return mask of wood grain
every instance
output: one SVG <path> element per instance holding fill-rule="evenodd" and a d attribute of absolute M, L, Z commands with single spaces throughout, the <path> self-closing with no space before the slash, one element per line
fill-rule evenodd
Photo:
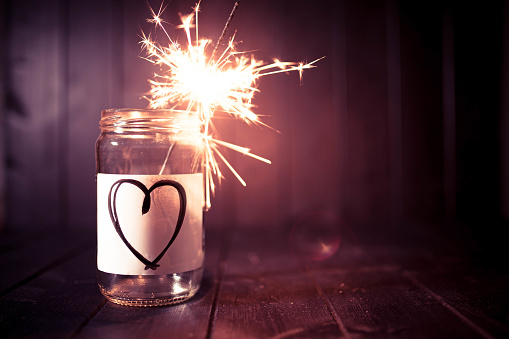
<path fill-rule="evenodd" d="M 96 285 L 95 272 L 95 252 L 93 242 L 80 243 L 84 236 L 67 238 L 67 243 L 79 246 L 67 252 L 63 239 L 50 234 L 40 235 L 23 247 L 18 240 L 20 249 L 7 251 L 0 256 L 1 262 L 10 263 L 0 267 L 3 285 L 17 274 L 16 282 L 0 296 L 0 331 L 6 338 L 70 338 L 140 338 L 183 337 L 206 338 L 305 338 L 408 337 L 423 338 L 438 337 L 485 338 L 506 337 L 509 333 L 507 317 L 509 298 L 506 287 L 509 277 L 506 272 L 477 267 L 469 254 L 449 243 L 424 234 L 380 242 L 384 237 L 343 238 L 339 250 L 328 257 L 306 256 L 292 243 L 290 230 L 284 228 L 272 231 L 227 227 L 207 231 L 206 271 L 200 292 L 188 302 L 168 307 L 152 308 L 125 307 L 105 302 Z M 15 273 L 12 264 L 19 268 Z"/>
<path fill-rule="evenodd" d="M 292 255 L 288 246 L 288 238 L 282 233 L 251 230 L 247 232 L 239 231 L 234 238 L 227 258 L 224 275 L 218 296 L 217 310 L 211 334 L 211 338 L 249 338 L 264 337 L 280 338 L 296 336 L 309 337 L 317 336 L 326 338 L 338 337 L 342 334 L 322 299 L 318 295 L 317 291 L 312 281 Z"/>
<path fill-rule="evenodd" d="M 6 132 L 1 144 L 6 153 L 3 162 L 7 165 L 5 194 L 6 194 L 8 224 L 20 230 L 26 230 L 37 225 L 42 228 L 52 226 L 58 223 L 61 210 L 59 191 L 60 180 L 59 176 L 60 136 L 59 116 L 61 112 L 61 95 L 65 94 L 63 79 L 65 75 L 60 67 L 61 56 L 59 52 L 62 46 L 60 19 L 57 0 L 49 1 L 43 4 L 27 0 L 8 3 L 8 48 L 1 49 L 6 61 L 5 77 L 4 118 L 2 125 Z"/>
<path fill-rule="evenodd" d="M 5 180 L 6 176 L 6 166 L 5 162 L 1 162 L 0 165 L 0 233 L 6 228 L 6 201 L 5 192 L 6 184 Z M 5 94 L 6 88 L 6 71 L 5 67 L 0 67 L 0 92 Z M 0 46 L 7 46 L 7 42 L 6 25 L 2 25 L 0 28 Z M 3 22 L 7 22 L 7 5 L 5 1 L 0 2 L 0 14 Z M 5 103 L 4 105 L 5 95 L 0 100 L 0 120 L 5 122 Z M 0 65 L 6 65 L 6 57 L 5 53 L 0 53 Z M 5 128 L 0 128 L 0 136 L 1 140 L 6 140 L 6 132 Z M 0 159 L 5 159 L 6 148 L 2 146 L 0 149 Z"/>
<path fill-rule="evenodd" d="M 400 7 L 401 13 L 401 91 L 402 123 L 402 155 L 404 160 L 402 177 L 404 202 L 403 207 L 405 220 L 418 220 L 422 222 L 435 222 L 443 218 L 443 145 L 442 78 L 441 61 L 442 13 L 430 7 L 425 10 L 403 2 Z"/>
<path fill-rule="evenodd" d="M 11 249 L 0 255 L 0 269 L 2 272 L 2 278 L 0 281 L 0 293 L 4 295 L 20 284 L 23 284 L 39 275 L 48 269 L 60 264 L 64 261 L 73 257 L 80 253 L 87 245 L 91 246 L 93 238 L 89 234 L 63 233 L 54 231 L 34 234 L 26 234 L 21 238 L 10 244 Z"/>
<path fill-rule="evenodd" d="M 421 288 L 446 307 L 454 314 L 480 335 L 486 337 L 491 336 L 497 338 L 509 336 L 509 322 L 506 315 L 506 309 L 509 298 L 506 287 L 508 277 L 495 271 L 469 267 L 465 267 L 465 262 L 457 257 L 447 257 L 445 262 L 432 268 L 428 271 L 411 271 L 404 274 L 413 284 Z"/>
<path fill-rule="evenodd" d="M 96 219 L 95 189 L 95 142 L 99 134 L 98 125 L 101 111 L 109 106 L 112 90 L 110 75 L 114 76 L 113 72 L 117 68 L 111 68 L 112 48 L 112 41 L 111 30 L 114 23 L 112 1 L 69 1 L 69 8 L 69 123 L 67 127 L 69 132 L 68 151 L 68 180 L 69 226 L 75 228 L 90 229 L 94 227 Z"/>
<path fill-rule="evenodd" d="M 89 316 L 93 315 L 104 299 L 98 289 L 95 277 L 95 251 L 91 245 L 76 256 L 53 268 L 48 270 L 0 299 L 0 308 L 2 312 L 0 319 L 0 330 L 3 337 L 10 338 L 26 337 L 49 338 L 60 338 L 71 337 L 80 326 Z"/>

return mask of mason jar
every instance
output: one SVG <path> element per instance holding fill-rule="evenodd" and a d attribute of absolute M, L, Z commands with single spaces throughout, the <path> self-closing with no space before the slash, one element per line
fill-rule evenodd
<path fill-rule="evenodd" d="M 100 125 L 101 133 L 96 143 L 97 201 L 97 277 L 100 290 L 110 301 L 123 305 L 138 306 L 154 306 L 172 304 L 186 300 L 193 296 L 199 288 L 203 273 L 204 253 L 203 213 L 204 207 L 204 180 L 202 166 L 203 139 L 200 132 L 200 123 L 195 115 L 184 111 L 155 109 L 109 109 L 102 111 Z"/>

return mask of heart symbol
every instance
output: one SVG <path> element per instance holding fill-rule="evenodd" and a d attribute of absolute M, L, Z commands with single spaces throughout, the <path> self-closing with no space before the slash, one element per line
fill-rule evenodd
<path fill-rule="evenodd" d="M 184 187 L 178 182 L 171 180 L 161 180 L 155 183 L 149 189 L 142 183 L 133 179 L 122 179 L 115 182 L 111 187 L 108 197 L 108 206 L 110 217 L 117 233 L 127 247 L 145 266 L 145 270 L 151 269 L 156 270 L 160 265 L 156 264 L 165 254 L 175 240 L 182 226 L 184 220 L 186 209 L 186 195 Z M 178 218 L 173 235 L 166 246 L 156 258 L 152 261 L 148 260 L 131 245 L 126 238 L 121 228 L 118 218 L 116 207 L 116 197 L 120 186 L 125 183 L 132 184 L 140 189 L 145 195 L 142 206 L 142 215 L 146 214 L 150 210 L 151 202 L 151 192 L 160 187 L 165 186 L 171 186 L 175 188 L 179 194 L 180 206 Z M 113 194 L 113 202 L 112 199 L 112 192 Z"/>

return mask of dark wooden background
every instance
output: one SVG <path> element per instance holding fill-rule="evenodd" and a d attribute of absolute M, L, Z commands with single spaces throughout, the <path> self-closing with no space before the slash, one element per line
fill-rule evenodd
<path fill-rule="evenodd" d="M 502 235 L 509 216 L 509 4 L 500 0 L 480 3 L 436 1 L 414 2 L 391 0 L 369 1 L 342 0 L 338 1 L 242 0 L 228 33 L 236 31 L 241 50 L 256 50 L 257 57 L 269 61 L 273 58 L 292 61 L 311 60 L 325 56 L 316 69 L 305 72 L 302 86 L 296 74 L 271 76 L 260 79 L 255 112 L 266 116 L 265 121 L 282 133 L 239 125 L 234 122 L 220 123 L 223 139 L 251 147 L 255 153 L 272 160 L 272 166 L 232 153 L 228 155 L 248 184 L 245 189 L 229 173 L 205 218 L 207 227 L 218 227 L 225 224 L 259 228 L 289 228 L 316 211 L 332 213 L 340 228 L 351 233 L 378 232 L 396 236 L 417 229 L 462 236 L 481 244 L 482 250 L 503 253 L 505 245 Z M 151 15 L 144 0 L 40 0 L 0 1 L 0 135 L 1 223 L 6 230 L 43 230 L 48 228 L 91 229 L 95 227 L 95 176 L 94 143 L 99 134 L 98 124 L 102 108 L 147 106 L 140 96 L 148 90 L 153 66 L 140 58 L 140 28 L 149 32 L 153 27 L 144 20 Z M 216 41 L 235 1 L 203 0 L 200 16 L 201 34 Z M 172 0 L 163 17 L 171 23 L 178 24 L 178 12 L 189 13 L 195 1 Z M 159 8 L 159 1 L 149 1 L 154 8 Z"/>

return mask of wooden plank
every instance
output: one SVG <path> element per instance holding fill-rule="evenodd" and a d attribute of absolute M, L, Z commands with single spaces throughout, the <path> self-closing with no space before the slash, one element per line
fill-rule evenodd
<path fill-rule="evenodd" d="M 109 108 L 110 102 L 114 97 L 111 86 L 115 83 L 112 79 L 117 68 L 113 68 L 111 59 L 118 55 L 112 55 L 113 24 L 118 22 L 112 19 L 118 9 L 113 7 L 113 0 L 99 1 L 88 1 L 69 1 L 69 75 L 69 94 L 68 159 L 67 163 L 69 223 L 70 227 L 90 229 L 96 222 L 95 169 L 95 142 L 99 134 L 99 126 L 100 114 L 103 109 Z"/>
<path fill-rule="evenodd" d="M 2 272 L 2 278 L 0 281 L 0 293 L 2 296 L 26 281 L 32 279 L 54 265 L 71 258 L 85 247 L 90 246 L 92 239 L 90 234 L 62 232 L 47 232 L 43 235 L 37 234 L 29 235 L 16 243 L 17 247 L 0 255 L 0 272 Z"/>
<path fill-rule="evenodd" d="M 500 120 L 501 150 L 501 173 L 509 173 L 509 97 L 506 95 L 501 95 L 501 116 Z M 502 49 L 502 61 L 501 84 L 501 88 L 500 93 L 507 93 L 509 90 L 509 44 L 504 43 Z M 501 214 L 505 221 L 509 220 L 509 175 L 502 175 L 501 182 Z M 503 11 L 503 40 L 506 41 L 509 37 L 509 3 L 504 2 Z"/>
<path fill-rule="evenodd" d="M 388 133 L 388 152 L 389 180 L 389 209 L 390 224 L 396 228 L 401 225 L 403 218 L 403 169 L 402 140 L 403 126 L 402 122 L 401 55 L 400 22 L 399 3 L 395 0 L 388 0 L 386 3 L 386 16 L 387 72 L 387 79 Z"/>
<path fill-rule="evenodd" d="M 189 337 L 198 338 L 207 338 L 210 314 L 218 283 L 217 279 L 221 250 L 225 245 L 223 234 L 214 230 L 206 230 L 206 241 L 205 272 L 200 289 L 196 295 L 185 303 L 165 307 L 143 308 L 121 306 L 108 302 L 82 330 L 77 338 L 185 338 Z"/>
<path fill-rule="evenodd" d="M 347 99 L 348 95 L 347 86 L 347 51 L 346 47 L 347 43 L 346 38 L 346 12 L 345 7 L 346 0 L 334 1 L 333 15 L 337 19 L 332 21 L 332 52 L 331 50 L 333 82 L 332 84 L 333 92 L 333 107 L 334 116 L 336 120 L 333 124 L 337 131 L 334 135 L 336 146 L 336 152 L 335 156 L 338 160 L 337 175 L 338 204 L 337 209 L 337 213 L 344 219 L 348 212 L 350 198 L 349 187 L 349 150 L 348 125 L 349 113 L 347 107 Z"/>
<path fill-rule="evenodd" d="M 503 26 L 503 1 L 494 1 L 480 8 L 472 4 L 453 8 L 454 21 L 456 102 L 457 182 L 457 216 L 459 220 L 476 228 L 476 238 L 485 242 L 485 246 L 505 254 L 506 247 L 503 229 L 496 222 L 499 218 L 501 209 L 500 190 L 501 167 L 500 148 L 500 136 L 501 100 L 505 93 L 500 91 L 502 60 L 501 56 L 503 45 L 506 41 L 502 38 Z M 471 26 L 468 17 L 474 17 L 481 24 L 477 30 Z M 498 239 L 502 240 L 498 243 L 493 243 Z"/>
<path fill-rule="evenodd" d="M 381 1 L 370 2 L 346 1 L 346 31 L 347 79 L 348 139 L 349 204 L 346 218 L 347 222 L 359 225 L 364 225 L 375 222 L 385 224 L 389 221 L 389 177 L 388 152 L 389 147 L 388 138 L 388 104 L 387 97 L 388 89 L 387 72 L 386 19 L 386 10 L 385 3 Z"/>
<path fill-rule="evenodd" d="M 454 32 L 453 17 L 450 9 L 446 7 L 443 13 L 443 19 L 442 66 L 443 114 L 443 142 L 444 164 L 444 172 L 443 176 L 444 184 L 444 212 L 446 220 L 449 224 L 453 223 L 456 217 L 456 129 L 455 84 L 454 45 Z"/>
<path fill-rule="evenodd" d="M 407 338 L 454 337 L 471 338 L 478 337 L 477 333 L 466 325 L 439 302 L 430 297 L 424 290 L 417 288 L 401 275 L 400 266 L 365 266 L 350 270 L 337 270 L 317 271 L 313 272 L 319 284 L 350 335 L 369 335 L 376 338 L 389 336 Z"/>
<path fill-rule="evenodd" d="M 4 338 L 36 338 L 70 338 L 84 321 L 95 314 L 97 308 L 102 305 L 104 298 L 99 291 L 95 277 L 95 251 L 91 245 L 86 250 L 82 250 L 77 256 L 45 272 L 33 280 L 23 285 L 0 299 L 0 309 L 3 310 L 0 315 L 0 332 Z"/>
<path fill-rule="evenodd" d="M 5 190 L 6 184 L 5 180 L 6 174 L 6 162 L 2 161 L 0 165 L 0 234 L 5 229 L 6 221 L 6 203 Z M 6 1 L 0 1 L 0 13 L 1 21 L 5 24 L 0 25 L 0 46 L 7 46 L 7 36 L 6 31 L 7 25 L 4 23 L 8 22 L 7 5 Z M 6 76 L 6 55 L 2 52 L 0 55 L 0 76 L 0 93 L 6 93 L 6 86 L 5 82 Z M 5 122 L 5 94 L 0 99 L 0 121 Z M 0 129 L 0 140 L 6 140 L 6 131 L 3 123 Z M 2 142 L 0 149 L 0 159 L 6 159 L 4 142 Z"/>
<path fill-rule="evenodd" d="M 7 164 L 6 183 L 8 218 L 9 225 L 18 229 L 39 228 L 43 229 L 58 223 L 60 210 L 59 197 L 59 159 L 60 155 L 58 122 L 60 113 L 61 93 L 63 88 L 60 50 L 62 45 L 60 21 L 59 0 L 53 0 L 42 3 L 30 1 L 9 2 L 8 11 L 8 47 L 4 49 L 7 58 L 5 117 L 6 135 L 5 139 Z"/>
<path fill-rule="evenodd" d="M 139 57 L 144 55 L 141 50 L 140 39 L 141 31 L 148 33 L 153 30 L 154 25 L 145 21 L 150 17 L 150 11 L 146 1 L 132 1 L 127 4 L 124 0 L 125 5 L 118 8 L 118 11 L 122 12 L 123 19 L 122 26 L 122 35 L 115 38 L 122 41 L 122 48 L 117 55 L 118 61 L 115 62 L 122 66 L 121 80 L 122 92 L 122 99 L 111 104 L 115 105 L 121 105 L 121 107 L 143 108 L 147 106 L 148 102 L 140 97 L 150 90 L 150 86 L 147 80 L 152 77 L 156 69 L 153 64 Z M 164 13 L 163 17 L 166 21 L 170 13 L 174 13 L 174 8 L 175 2 L 172 1 Z M 151 5 L 156 12 L 160 5 L 152 1 Z"/>
<path fill-rule="evenodd" d="M 15 231 L 9 230 L 5 230 L 0 236 L 0 255 L 2 255 L 9 252 L 18 250 L 23 247 L 27 246 L 35 240 L 40 240 L 49 233 L 41 231 L 25 232 Z"/>
<path fill-rule="evenodd" d="M 253 153 L 270 160 L 271 165 L 240 155 L 230 153 L 236 161 L 236 168 L 246 182 L 246 187 L 234 182 L 233 186 L 236 198 L 234 214 L 238 224 L 248 227 L 276 227 L 282 222 L 286 223 L 291 211 L 292 194 L 290 194 L 292 168 L 290 164 L 292 135 L 291 129 L 294 113 L 288 105 L 288 93 L 286 89 L 290 86 L 299 87 L 298 78 L 295 74 L 288 76 L 283 73 L 259 78 L 256 85 L 260 92 L 255 94 L 253 100 L 253 111 L 261 116 L 261 120 L 279 132 L 259 126 L 248 126 L 238 122 L 232 123 L 231 127 L 236 129 L 235 142 L 251 149 Z M 285 35 L 287 25 L 293 27 L 288 15 L 282 15 L 287 2 L 283 1 L 274 2 L 268 1 L 247 2 L 240 3 L 231 26 L 231 33 L 236 32 L 236 40 L 240 42 L 238 49 L 250 51 L 258 59 L 270 64 L 275 57 L 285 61 L 296 56 L 288 54 L 289 42 Z M 236 181 L 231 175 L 231 181 Z"/>
<path fill-rule="evenodd" d="M 286 232 L 273 232 L 266 230 L 242 229 L 233 238 L 217 300 L 217 308 L 210 334 L 212 338 L 272 337 L 279 338 L 294 336 L 327 338 L 340 336 L 341 332 L 336 322 L 329 312 L 326 305 L 320 297 L 312 281 L 292 256 L 288 246 L 288 240 Z"/>
<path fill-rule="evenodd" d="M 439 238 L 428 230 L 423 230 L 418 234 L 414 228 L 399 238 L 389 236 L 361 237 L 359 243 L 346 240 L 336 255 L 328 260 L 321 262 L 309 262 L 309 269 L 330 305 L 350 336 L 359 335 L 368 335 L 376 338 L 389 336 L 418 338 L 441 337 L 489 338 L 507 336 L 507 301 L 508 295 L 503 286 L 507 284 L 508 274 L 491 274 L 486 270 L 476 270 L 469 267 L 468 256 L 463 243 L 455 243 Z"/>
<path fill-rule="evenodd" d="M 509 335 L 507 286 L 509 275 L 469 266 L 457 249 L 437 243 L 431 248 L 424 234 L 414 240 L 406 239 L 403 246 L 378 237 L 376 242 L 343 240 L 342 246 L 334 256 L 319 262 L 317 257 L 303 258 L 304 270 L 293 252 L 288 232 L 270 232 L 246 228 L 233 233 L 227 228 L 220 232 L 207 230 L 206 272 L 200 293 L 185 304 L 158 308 L 133 308 L 104 303 L 96 285 L 94 252 L 91 240 L 67 259 L 61 256 L 36 276 L 0 297 L 0 309 L 10 311 L 0 313 L 0 332 L 8 337 L 66 337 L 99 338 L 123 337 L 127 338 L 194 337 L 198 338 L 259 337 L 344 337 L 349 338 L 358 336 L 415 338 L 446 337 L 477 338 L 505 337 Z M 40 236 L 40 242 L 46 249 L 34 245 L 38 260 L 45 259 L 44 253 L 65 243 L 48 233 L 51 245 Z M 10 260 L 20 256 L 10 252 L 0 257 L 0 262 L 9 262 L 9 267 L 1 269 L 2 277 L 7 277 L 12 265 L 23 265 L 22 261 Z"/>
<path fill-rule="evenodd" d="M 295 6 L 289 0 L 279 13 L 280 17 L 286 20 L 283 37 L 285 45 L 283 52 L 286 59 L 299 62 L 304 61 L 310 62 L 319 58 L 326 57 L 315 64 L 317 68 L 304 72 L 301 85 L 297 73 L 289 74 L 285 77 L 281 89 L 281 110 L 286 118 L 290 117 L 288 125 L 282 120 L 282 131 L 290 131 L 290 142 L 289 149 L 280 151 L 290 153 L 289 175 L 290 185 L 278 195 L 282 199 L 291 194 L 291 209 L 286 222 L 292 222 L 309 212 L 318 210 L 336 211 L 341 193 L 338 189 L 338 124 L 337 115 L 342 114 L 335 110 L 333 98 L 336 94 L 333 85 L 335 78 L 335 63 L 342 61 L 334 59 L 332 28 L 336 19 L 334 2 L 310 2 L 303 6 Z M 310 20 L 314 23 L 310 25 L 301 25 Z M 310 13 L 313 13 L 313 18 L 321 18 L 317 20 L 310 19 Z"/>
<path fill-rule="evenodd" d="M 509 281 L 509 274 L 483 269 L 472 268 L 463 260 L 457 257 L 446 257 L 441 263 L 427 270 L 405 272 L 405 277 L 415 285 L 424 290 L 458 317 L 479 334 L 485 337 L 491 336 L 496 338 L 509 337 L 509 320 L 507 316 L 509 312 L 509 295 L 507 288 Z"/>
<path fill-rule="evenodd" d="M 441 5 L 420 6 L 400 1 L 401 73 L 401 98 L 403 133 L 402 137 L 403 175 L 403 202 L 404 220 L 408 220 L 424 222 L 435 222 L 443 218 L 443 151 L 442 76 L 442 56 L 441 52 L 442 44 L 442 9 Z"/>

